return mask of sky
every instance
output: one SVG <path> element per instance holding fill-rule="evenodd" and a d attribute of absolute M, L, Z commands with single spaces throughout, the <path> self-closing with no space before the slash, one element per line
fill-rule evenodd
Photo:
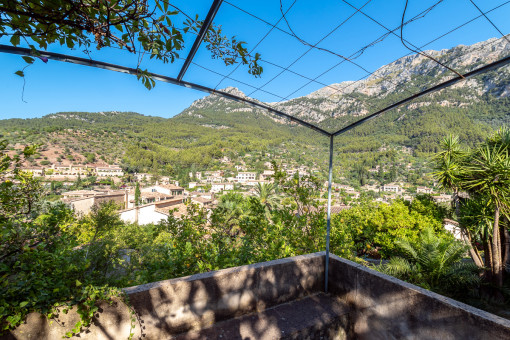
<path fill-rule="evenodd" d="M 313 49 L 286 33 L 290 31 L 280 12 L 280 2 L 276 0 L 228 0 L 222 4 L 214 22 L 222 27 L 224 34 L 245 41 L 249 50 L 262 54 L 264 71 L 260 79 L 248 74 L 246 66 L 226 66 L 219 60 L 213 60 L 205 47 L 201 47 L 183 80 L 221 89 L 233 85 L 253 97 L 266 102 L 276 102 L 309 94 L 327 84 L 359 79 L 382 66 L 410 52 L 402 45 L 399 37 L 391 35 L 368 49 L 354 61 L 362 68 L 344 60 L 338 55 L 349 56 L 387 33 L 384 27 L 394 29 L 400 26 L 405 0 L 282 0 L 282 7 L 289 25 L 301 40 L 334 53 Z M 195 100 L 204 97 L 204 93 L 170 84 L 158 82 L 155 88 L 149 91 L 133 76 L 110 71 L 51 60 L 46 64 L 39 60 L 25 70 L 25 80 L 13 73 L 27 65 L 19 56 L 2 53 L 0 57 L 0 119 L 40 117 L 55 112 L 78 111 L 96 112 L 101 111 L 131 111 L 153 116 L 171 117 L 181 112 Z M 468 45 L 501 35 L 483 16 L 431 43 L 435 38 L 480 15 L 470 0 L 444 0 L 425 16 L 404 27 L 404 36 L 407 41 L 426 50 L 450 48 L 460 44 Z M 487 15 L 504 34 L 510 33 L 510 0 L 472 0 L 484 11 L 501 6 Z M 133 67 L 137 65 L 137 56 L 114 49 L 91 50 L 92 59 Z M 204 18 L 212 1 L 198 0 L 170 1 L 186 13 Z M 179 60 L 172 64 L 151 61 L 145 58 L 142 66 L 155 73 L 176 77 L 183 62 Z M 410 0 L 405 19 L 413 17 L 439 0 Z M 71 50 L 58 46 L 49 46 L 49 51 L 87 57 L 81 49 Z M 180 53 L 184 59 L 195 37 L 190 35 L 186 40 L 186 49 Z M 248 12 L 272 24 L 262 22 L 244 12 Z M 0 44 L 9 44 L 8 37 L 1 37 Z M 185 17 L 179 15 L 174 22 L 178 22 Z M 353 8 L 361 8 L 365 15 Z M 223 77 L 231 73 L 230 79 Z"/>

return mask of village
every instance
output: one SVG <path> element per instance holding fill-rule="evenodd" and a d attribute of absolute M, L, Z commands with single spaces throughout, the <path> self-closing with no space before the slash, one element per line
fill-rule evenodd
<path fill-rule="evenodd" d="M 257 188 L 274 182 L 274 172 L 271 162 L 265 162 L 263 171 L 253 169 L 243 161 L 235 165 L 225 157 L 223 170 L 189 172 L 189 182 L 184 185 L 170 176 L 162 176 L 146 173 L 127 174 L 119 164 L 53 164 L 46 166 L 27 166 L 22 169 L 31 173 L 51 187 L 51 183 L 60 182 L 64 190 L 60 191 L 59 199 L 70 206 L 77 215 L 87 215 L 94 206 L 106 202 L 114 202 L 118 207 L 118 214 L 123 221 L 142 225 L 156 223 L 167 219 L 171 215 L 176 218 L 180 218 L 187 213 L 189 203 L 194 204 L 208 211 L 217 206 L 219 197 L 225 193 L 235 191 L 247 196 L 257 196 Z M 450 203 L 453 196 L 442 193 L 431 187 L 419 186 L 409 191 L 410 184 L 403 182 L 397 182 L 385 184 L 366 184 L 357 188 L 350 185 L 332 182 L 332 214 L 350 208 L 350 204 L 354 203 L 365 197 L 385 203 L 398 199 L 412 201 L 416 194 L 430 194 L 436 203 Z M 319 168 L 302 165 L 282 163 L 281 167 L 288 179 L 296 175 L 301 176 L 320 173 Z M 88 178 L 94 178 L 95 184 L 87 188 L 63 191 Z M 328 182 L 324 181 L 321 193 L 327 193 Z M 317 198 L 322 203 L 326 203 L 325 198 Z M 375 172 L 379 169 L 371 169 L 370 172 Z M 139 191 L 138 198 L 136 192 L 137 186 Z"/>

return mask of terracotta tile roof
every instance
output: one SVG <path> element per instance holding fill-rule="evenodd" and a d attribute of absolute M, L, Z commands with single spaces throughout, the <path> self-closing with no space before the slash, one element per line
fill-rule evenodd
<path fill-rule="evenodd" d="M 158 186 L 169 189 L 178 190 L 184 190 L 184 188 L 177 186 L 173 184 L 163 184 L 165 185 L 160 184 L 158 185 L 156 186 Z"/>
<path fill-rule="evenodd" d="M 180 218 L 183 216 L 187 215 L 187 208 L 186 204 L 182 203 L 179 204 L 164 208 L 156 208 L 155 211 L 162 213 L 169 216 L 171 214 L 176 218 Z"/>

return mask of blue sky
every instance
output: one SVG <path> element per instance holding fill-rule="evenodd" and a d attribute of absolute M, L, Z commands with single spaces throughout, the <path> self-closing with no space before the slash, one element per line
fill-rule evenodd
<path fill-rule="evenodd" d="M 172 117 L 206 94 L 160 82 L 153 90 L 147 91 L 134 76 L 49 60 L 48 64 L 38 61 L 26 69 L 25 102 L 21 101 L 23 80 L 13 73 L 26 65 L 19 56 L 0 54 L 0 84 L 2 84 L 0 118 L 33 118 L 60 111 L 133 111 L 148 115 Z M 254 49 L 261 54 L 263 59 L 290 70 L 275 78 L 282 69 L 263 62 L 264 72 L 261 78 L 250 77 L 245 67 L 225 67 L 219 60 L 212 60 L 206 48 L 199 49 L 194 62 L 222 74 L 233 72 L 232 77 L 253 87 L 223 77 L 195 65 L 190 67 L 184 79 L 212 87 L 236 86 L 260 100 L 272 102 L 304 95 L 321 88 L 321 84 L 311 83 L 295 72 L 314 79 L 343 60 L 337 56 L 316 50 L 307 52 L 310 48 L 276 28 Z M 350 16 L 356 11 L 343 0 L 283 0 L 284 11 L 294 2 L 286 17 L 293 30 L 301 39 L 314 44 L 341 23 L 346 22 L 317 46 L 348 56 L 386 33 L 385 29 L 360 13 Z M 249 50 L 268 33 L 271 27 L 240 11 L 229 3 L 233 4 L 274 24 L 280 20 L 277 28 L 290 31 L 281 17 L 278 1 L 262 1 L 230 0 L 228 4 L 224 2 L 215 20 L 215 24 L 221 24 L 226 35 L 234 35 L 247 42 Z M 480 14 L 469 0 L 444 0 L 426 16 L 406 26 L 404 32 L 405 38 L 417 46 L 421 46 Z M 441 49 L 463 44 L 468 45 L 500 35 L 483 17 L 460 29 L 429 45 L 424 49 Z M 405 0 L 348 0 L 351 5 L 358 8 L 387 27 L 393 29 L 399 27 Z M 383 41 L 368 49 L 355 61 L 371 72 L 409 52 L 401 44 L 399 38 L 390 35 Z M 348 62 L 344 62 L 316 80 L 329 85 L 347 80 L 356 80 L 366 75 L 364 71 Z M 94 59 L 135 67 L 138 58 L 123 51 L 102 49 L 91 54 Z M 203 19 L 212 1 L 199 0 L 195 1 L 171 1 L 189 14 L 197 14 Z M 510 32 L 510 4 L 505 4 L 488 15 L 505 34 Z M 157 62 L 145 62 L 144 66 L 154 72 L 176 77 L 183 61 L 172 64 L 164 64 Z M 437 2 L 428 0 L 410 0 L 406 20 Z M 505 3 L 504 0 L 474 0 L 485 11 Z M 72 51 L 58 46 L 50 46 L 49 51 L 85 56 L 81 50 Z M 8 38 L 0 38 L 0 43 L 8 44 Z M 264 84 L 263 91 L 252 91 Z M 190 35 L 188 47 L 194 38 Z"/>

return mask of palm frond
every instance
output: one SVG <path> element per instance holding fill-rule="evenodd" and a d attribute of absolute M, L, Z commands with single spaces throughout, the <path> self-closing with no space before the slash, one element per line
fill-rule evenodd
<path fill-rule="evenodd" d="M 442 238 L 435 234 L 432 229 L 427 229 L 422 231 L 418 242 L 412 243 L 407 240 L 400 240 L 396 242 L 405 257 L 395 257 L 391 259 L 388 264 L 384 265 L 382 271 L 390 275 L 409 281 L 422 287 L 440 292 L 449 292 L 454 295 L 460 290 L 471 289 L 480 284 L 480 278 L 478 274 L 480 269 L 473 262 L 463 262 L 463 257 L 467 250 L 467 246 L 463 243 L 454 239 L 446 238 Z"/>
<path fill-rule="evenodd" d="M 381 270 L 382 272 L 395 277 L 405 279 L 413 270 L 411 263 L 405 259 L 400 257 L 396 257 L 391 259 L 388 263 L 382 266 Z"/>

